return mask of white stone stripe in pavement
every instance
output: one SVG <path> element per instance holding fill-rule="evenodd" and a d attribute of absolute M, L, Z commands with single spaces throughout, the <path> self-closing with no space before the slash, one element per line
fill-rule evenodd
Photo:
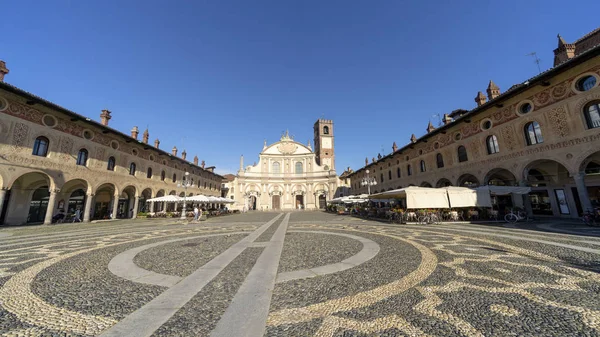
<path fill-rule="evenodd" d="M 274 286 L 288 224 L 290 213 L 287 214 L 278 228 L 246 278 L 210 336 L 215 337 L 259 337 L 264 335 Z"/>
<path fill-rule="evenodd" d="M 259 228 L 244 238 L 176 284 L 137 310 L 100 335 L 105 337 L 146 336 L 150 336 L 190 300 L 194 296 L 247 248 L 247 244 L 254 241 L 276 221 L 281 217 L 283 213 L 279 213 L 276 217 Z"/>
<path fill-rule="evenodd" d="M 154 247 L 176 242 L 192 240 L 202 238 L 231 235 L 244 234 L 248 232 L 225 232 L 227 233 L 211 234 L 180 238 L 164 241 L 157 242 L 133 248 L 119 254 L 112 258 L 108 265 L 109 271 L 115 275 L 134 282 L 169 287 L 173 286 L 180 281 L 184 277 L 162 274 L 144 269 L 134 263 L 134 257 L 141 252 Z"/>

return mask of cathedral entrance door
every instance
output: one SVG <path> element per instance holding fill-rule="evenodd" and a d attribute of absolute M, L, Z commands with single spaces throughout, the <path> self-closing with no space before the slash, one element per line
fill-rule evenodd
<path fill-rule="evenodd" d="M 278 195 L 273 195 L 272 198 L 272 209 L 275 210 L 279 210 L 281 208 L 280 205 L 280 196 Z"/>
<path fill-rule="evenodd" d="M 304 202 L 303 201 L 303 195 L 296 195 L 296 209 L 303 209 Z"/>
<path fill-rule="evenodd" d="M 325 209 L 326 207 L 326 199 L 325 195 L 320 195 L 319 198 L 319 209 Z"/>

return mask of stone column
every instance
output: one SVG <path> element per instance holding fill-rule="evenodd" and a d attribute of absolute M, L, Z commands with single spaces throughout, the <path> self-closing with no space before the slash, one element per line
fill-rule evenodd
<path fill-rule="evenodd" d="M 89 222 L 90 220 L 91 210 L 93 202 L 93 199 L 94 195 L 90 193 L 86 195 L 86 200 L 85 207 L 84 211 L 83 222 Z"/>
<path fill-rule="evenodd" d="M 52 223 L 52 219 L 54 211 L 56 207 L 55 202 L 56 204 L 56 195 L 58 191 L 55 189 L 49 190 L 50 194 L 47 209 L 45 216 L 44 222 L 44 226 Z"/>
<path fill-rule="evenodd" d="M 3 188 L 1 189 L 0 190 L 0 215 L 2 214 L 3 208 L 4 203 L 7 191 L 7 190 Z"/>
<path fill-rule="evenodd" d="M 136 195 L 134 198 L 134 202 L 132 214 L 131 218 L 134 219 L 138 218 L 137 217 L 137 212 L 139 204 L 139 196 Z"/>
<path fill-rule="evenodd" d="M 574 173 L 573 178 L 575 182 L 578 194 L 580 199 L 583 212 L 593 211 L 593 207 L 589 198 L 588 192 L 585 183 L 585 172 L 579 172 L 575 174 Z"/>
<path fill-rule="evenodd" d="M 112 218 L 111 216 L 112 219 L 117 219 L 117 214 L 119 199 L 119 194 L 115 192 L 115 194 L 113 197 Z"/>
<path fill-rule="evenodd" d="M 154 202 L 150 202 L 150 206 L 149 211 L 150 213 L 154 213 Z"/>
<path fill-rule="evenodd" d="M 524 194 L 523 197 L 523 201 L 526 214 L 530 217 L 534 216 L 533 215 L 531 200 L 529 194 Z M 527 185 L 526 181 L 520 181 L 519 184 L 520 187 L 527 187 Z"/>
<path fill-rule="evenodd" d="M 163 201 L 162 206 L 161 212 L 166 212 L 167 208 L 167 204 L 168 203 L 164 202 Z"/>

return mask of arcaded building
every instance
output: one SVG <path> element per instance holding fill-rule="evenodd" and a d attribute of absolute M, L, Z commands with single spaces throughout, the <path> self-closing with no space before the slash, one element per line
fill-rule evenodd
<path fill-rule="evenodd" d="M 391 154 L 365 161 L 365 166 L 350 175 L 353 194 L 367 193 L 367 186 L 360 184 L 369 170 L 369 178 L 375 178 L 378 184 L 370 188 L 373 193 L 409 186 L 467 186 L 490 185 L 530 186 L 529 203 L 534 214 L 567 217 L 577 217 L 584 211 L 599 205 L 600 199 L 600 28 L 569 44 L 559 35 L 557 48 L 554 52 L 555 60 L 554 67 L 503 92 L 493 81 L 489 82 L 485 95 L 481 91 L 475 96 L 476 107 L 469 110 L 457 110 L 444 115 L 442 126 L 428 125 L 425 135 L 418 137 L 413 134 L 408 143 L 399 149 L 394 142 Z M 493 199 L 497 206 L 510 206 L 510 200 L 499 197 Z"/>
<path fill-rule="evenodd" d="M 159 139 L 149 144 L 149 131 L 145 129 L 140 140 L 138 127 L 133 127 L 129 135 L 109 127 L 109 121 L 113 116 L 109 110 L 102 110 L 99 123 L 4 82 L 4 77 L 8 72 L 5 63 L 0 62 L 0 225 L 18 225 L 30 223 L 50 223 L 53 216 L 59 213 L 74 214 L 78 209 L 83 221 L 98 219 L 135 218 L 139 211 L 155 212 L 163 210 L 166 205 L 145 203 L 146 199 L 170 194 L 179 196 L 200 194 L 220 196 L 222 176 L 213 173 L 214 167 L 207 167 L 195 157 L 192 162 L 187 161 L 185 150 L 179 155 L 176 147 L 169 152 L 161 151 Z M 178 186 L 187 171 L 192 186 L 186 189 Z"/>
<path fill-rule="evenodd" d="M 251 210 L 278 210 L 311 209 L 325 208 L 326 200 L 333 198 L 338 187 L 339 179 L 336 174 L 335 166 L 333 121 L 321 119 L 314 124 L 314 151 L 309 141 L 306 145 L 293 140 L 286 131 L 277 142 L 269 145 L 265 142 L 259 156 L 259 161 L 249 166 L 244 167 L 243 156 L 240 162 L 240 168 L 235 178 L 227 183 L 228 189 L 227 197 L 233 197 L 239 207 L 244 207 Z"/>

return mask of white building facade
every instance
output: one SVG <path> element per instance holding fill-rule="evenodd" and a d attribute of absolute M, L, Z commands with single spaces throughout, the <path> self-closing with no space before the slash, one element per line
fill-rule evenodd
<path fill-rule="evenodd" d="M 325 208 L 326 201 L 333 198 L 339 184 L 335 168 L 333 121 L 320 119 L 314 125 L 314 152 L 309 141 L 307 145 L 294 141 L 287 133 L 281 137 L 279 141 L 270 145 L 264 144 L 263 149 L 259 156 L 259 162 L 244 168 L 243 157 L 240 161 L 240 169 L 236 177 L 229 185 L 228 197 L 233 196 L 238 206 L 250 210 L 275 210 L 316 209 Z"/>

